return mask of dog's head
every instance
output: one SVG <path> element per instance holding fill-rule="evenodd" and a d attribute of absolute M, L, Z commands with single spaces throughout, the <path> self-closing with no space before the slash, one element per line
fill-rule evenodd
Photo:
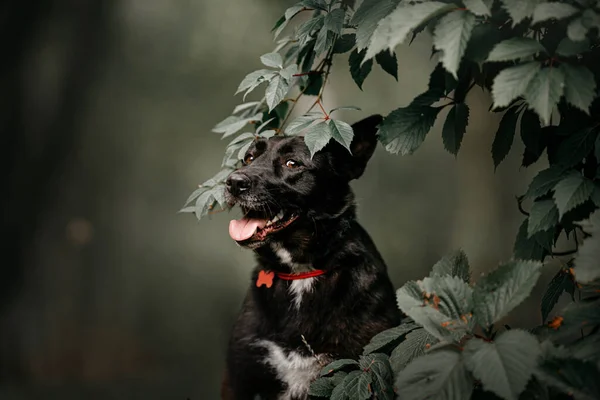
<path fill-rule="evenodd" d="M 315 226 L 319 221 L 338 218 L 352 205 L 352 197 L 349 182 L 362 175 L 377 143 L 376 130 L 383 117 L 375 115 L 353 124 L 354 138 L 350 147 L 352 153 L 333 140 L 311 159 L 309 151 L 302 137 L 275 137 L 268 139 L 259 139 L 249 148 L 244 158 L 244 165 L 230 175 L 227 180 L 226 198 L 230 205 L 239 205 L 245 215 L 240 219 L 230 221 L 229 232 L 231 237 L 242 246 L 258 248 L 285 235 L 290 238 L 297 229 L 306 229 Z"/>

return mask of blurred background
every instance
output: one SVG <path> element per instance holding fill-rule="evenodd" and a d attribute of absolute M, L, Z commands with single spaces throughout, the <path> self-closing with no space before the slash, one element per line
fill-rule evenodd
<path fill-rule="evenodd" d="M 3 57 L 0 66 L 2 193 L 0 303 L 0 399 L 217 399 L 229 331 L 249 281 L 253 254 L 237 247 L 226 234 L 230 215 L 223 213 L 198 223 L 192 215 L 176 213 L 197 185 L 218 171 L 225 143 L 209 130 L 242 100 L 232 95 L 245 74 L 260 67 L 259 56 L 274 48 L 270 28 L 292 1 L 264 0 L 39 0 L 35 2 L 9 1 L 0 5 L 0 40 Z M 520 170 L 521 144 L 495 172 L 490 151 L 499 116 L 488 114 L 489 96 L 475 89 L 470 95 L 471 120 L 460 154 L 456 159 L 444 150 L 440 132 L 446 110 L 420 150 L 408 157 L 393 156 L 379 149 L 362 179 L 354 184 L 359 205 L 359 216 L 385 258 L 395 285 L 424 276 L 438 259 L 460 246 L 469 254 L 475 277 L 509 259 L 521 217 L 514 196 L 523 193 L 536 168 Z M 430 59 L 430 38 L 423 34 L 414 45 L 398 47 L 399 83 L 376 67 L 360 92 L 349 75 L 346 55 L 338 57 L 324 100 L 326 107 L 355 104 L 364 110 L 342 115 L 349 123 L 375 112 L 386 114 L 425 90 L 433 63 Z M 514 313 L 509 323 L 531 327 L 539 323 L 539 302 L 543 288 L 556 269 L 550 266 L 531 299 Z"/>

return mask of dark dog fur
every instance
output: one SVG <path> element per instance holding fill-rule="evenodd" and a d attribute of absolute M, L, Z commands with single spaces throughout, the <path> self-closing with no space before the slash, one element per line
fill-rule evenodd
<path fill-rule="evenodd" d="M 372 116 L 353 125 L 355 136 L 351 146 L 352 154 L 333 140 L 312 159 L 302 137 L 278 137 L 257 141 L 248 151 L 245 165 L 229 177 L 226 196 L 230 204 L 238 204 L 247 215 L 268 219 L 283 210 L 290 225 L 260 238 L 253 237 L 238 243 L 255 251 L 258 264 L 252 275 L 252 282 L 230 340 L 222 399 L 253 399 L 258 394 L 261 399 L 307 399 L 309 383 L 317 376 L 322 365 L 338 358 L 357 358 L 363 348 L 376 333 L 400 324 L 400 313 L 396 307 L 395 294 L 383 260 L 368 234 L 356 221 L 354 198 L 349 182 L 361 176 L 376 146 L 376 127 L 381 121 L 381 116 Z M 275 278 L 272 287 L 257 287 L 255 283 L 260 270 L 296 273 L 314 269 L 326 270 L 326 274 L 308 279 L 289 281 Z M 314 351 L 314 356 L 303 342 L 302 336 Z"/>

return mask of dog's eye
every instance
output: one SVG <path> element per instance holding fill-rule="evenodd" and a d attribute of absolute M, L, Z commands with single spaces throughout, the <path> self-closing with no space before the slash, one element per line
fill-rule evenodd
<path fill-rule="evenodd" d="M 249 165 L 254 159 L 254 157 L 250 154 L 248 154 L 244 157 L 243 162 L 245 165 Z"/>
<path fill-rule="evenodd" d="M 301 163 L 290 159 L 285 162 L 285 166 L 289 168 L 296 168 L 301 166 Z"/>

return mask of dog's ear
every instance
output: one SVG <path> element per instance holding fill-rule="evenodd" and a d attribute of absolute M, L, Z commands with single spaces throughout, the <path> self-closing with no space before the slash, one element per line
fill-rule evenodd
<path fill-rule="evenodd" d="M 380 115 L 372 115 L 353 124 L 354 137 L 350 146 L 351 154 L 339 144 L 335 143 L 335 150 L 333 152 L 336 163 L 341 172 L 351 180 L 359 178 L 363 173 L 369 160 L 373 154 L 377 145 L 377 138 L 376 134 L 378 126 L 384 118 Z"/>

